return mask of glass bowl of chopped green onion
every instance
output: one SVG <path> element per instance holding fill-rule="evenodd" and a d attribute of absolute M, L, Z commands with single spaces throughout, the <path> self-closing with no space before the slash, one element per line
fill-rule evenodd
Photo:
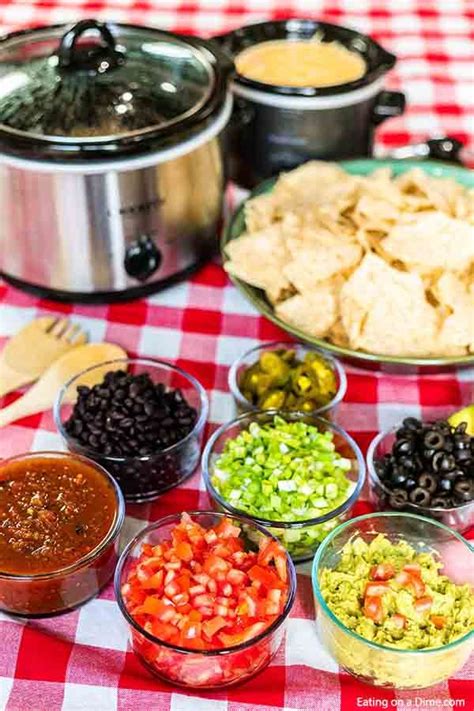
<path fill-rule="evenodd" d="M 228 385 L 240 412 L 271 409 L 292 410 L 312 413 L 331 417 L 344 396 L 347 388 L 347 380 L 344 369 L 340 362 L 321 349 L 291 341 L 275 341 L 265 343 L 248 350 L 233 363 L 228 374 Z"/>
<path fill-rule="evenodd" d="M 219 428 L 208 441 L 202 456 L 203 476 L 208 493 L 216 509 L 245 516 L 265 527 L 282 542 L 296 563 L 311 559 L 319 545 L 330 532 L 349 515 L 362 489 L 365 477 L 365 464 L 360 449 L 353 439 L 339 426 L 313 414 L 291 411 L 264 410 L 246 413 Z"/>
<path fill-rule="evenodd" d="M 458 533 L 437 521 L 412 514 L 397 512 L 384 512 L 365 515 L 346 521 L 328 536 L 318 550 L 313 563 L 312 580 L 316 611 L 316 626 L 322 643 L 340 666 L 363 682 L 395 689 L 415 689 L 427 687 L 444 681 L 457 672 L 467 660 L 474 648 L 474 547 Z"/>

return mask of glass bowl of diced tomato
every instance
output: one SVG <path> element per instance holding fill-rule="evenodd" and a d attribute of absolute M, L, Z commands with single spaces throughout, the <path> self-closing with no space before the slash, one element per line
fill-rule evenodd
<path fill-rule="evenodd" d="M 296 573 L 290 557 L 283 547 L 265 528 L 242 517 L 212 512 L 191 512 L 165 517 L 137 534 L 122 554 L 115 574 L 115 592 L 119 607 L 129 627 L 132 649 L 151 673 L 172 684 L 189 688 L 216 689 L 244 682 L 267 666 L 281 643 L 287 619 L 295 599 Z"/>

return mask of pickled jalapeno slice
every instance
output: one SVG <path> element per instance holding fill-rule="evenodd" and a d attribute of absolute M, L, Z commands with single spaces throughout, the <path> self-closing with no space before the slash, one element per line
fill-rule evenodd
<path fill-rule="evenodd" d="M 330 363 L 317 353 L 308 351 L 303 360 L 298 359 L 294 349 L 277 349 L 262 352 L 257 362 L 245 369 L 239 378 L 239 387 L 243 396 L 253 405 L 261 409 L 281 409 L 311 412 L 327 405 L 337 394 L 337 381 L 335 373 Z"/>

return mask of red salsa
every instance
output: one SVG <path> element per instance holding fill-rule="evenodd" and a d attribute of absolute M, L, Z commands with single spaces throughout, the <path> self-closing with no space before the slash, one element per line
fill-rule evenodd
<path fill-rule="evenodd" d="M 53 457 L 40 456 L 8 461 L 0 467 L 0 574 L 32 575 L 57 571 L 76 563 L 93 550 L 106 538 L 114 523 L 117 513 L 117 497 L 113 486 L 99 469 L 79 459 L 66 456 Z"/>

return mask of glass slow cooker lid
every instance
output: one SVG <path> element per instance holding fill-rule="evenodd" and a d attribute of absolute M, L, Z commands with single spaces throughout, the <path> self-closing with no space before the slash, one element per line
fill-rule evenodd
<path fill-rule="evenodd" d="M 53 143 L 67 153 L 69 147 L 137 142 L 152 134 L 155 141 L 187 128 L 191 131 L 219 106 L 225 96 L 227 74 L 219 64 L 219 58 L 204 41 L 185 38 L 157 30 L 124 25 L 108 25 L 84 19 L 71 28 L 53 27 L 13 34 L 0 43 L 0 129 L 3 147 L 8 133 L 15 141 L 20 138 Z"/>

